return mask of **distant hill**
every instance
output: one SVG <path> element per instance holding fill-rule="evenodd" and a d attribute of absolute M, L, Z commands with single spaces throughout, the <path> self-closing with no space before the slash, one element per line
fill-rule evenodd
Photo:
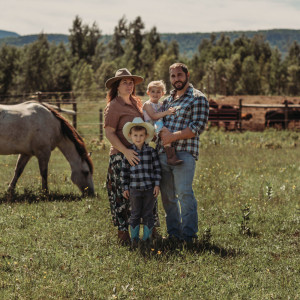
<path fill-rule="evenodd" d="M 214 32 L 214 33 L 218 39 L 222 33 L 230 37 L 231 42 L 243 34 L 250 38 L 257 34 L 263 35 L 273 49 L 276 46 L 285 57 L 291 44 L 295 41 L 300 42 L 300 30 L 280 29 L 274 29 L 272 30 L 246 31 L 218 32 Z M 173 40 L 178 41 L 180 53 L 190 57 L 196 52 L 198 51 L 198 46 L 204 38 L 209 39 L 212 33 L 162 33 L 160 35 L 162 40 L 169 42 Z M 10 45 L 21 46 L 34 42 L 37 39 L 38 35 L 34 35 L 20 36 L 16 33 L 4 31 L 0 31 L 0 45 L 5 43 Z M 59 42 L 68 43 L 68 35 L 60 34 L 47 34 L 49 42 L 61 43 Z M 110 35 L 105 35 L 100 40 L 107 44 L 111 37 Z"/>
<path fill-rule="evenodd" d="M 17 33 L 8 31 L 0 30 L 0 39 L 8 37 L 17 37 L 20 35 L 18 34 Z"/>
<path fill-rule="evenodd" d="M 31 43 L 37 40 L 38 36 L 39 35 L 24 35 L 26 36 L 8 37 L 4 38 L 0 38 L 0 47 L 1 45 L 2 44 L 6 44 L 16 46 L 23 46 Z M 51 42 L 60 43 L 60 42 L 67 43 L 69 42 L 68 37 L 68 35 L 60 34 L 47 34 L 48 41 L 51 43 Z"/>
<path fill-rule="evenodd" d="M 235 40 L 242 35 L 244 35 L 251 38 L 255 35 L 259 34 L 263 35 L 270 45 L 273 48 L 277 47 L 284 57 L 286 55 L 291 44 L 295 41 L 300 42 L 300 30 L 280 29 L 275 29 L 271 30 L 247 31 L 218 32 L 213 32 L 216 36 L 217 40 L 222 33 L 230 37 L 231 41 Z M 212 33 L 180 33 L 176 34 L 168 33 L 161 34 L 161 39 L 170 42 L 171 40 L 175 40 L 179 43 L 180 49 L 180 53 L 184 54 L 190 58 L 197 50 L 199 45 L 203 39 L 209 39 Z"/>

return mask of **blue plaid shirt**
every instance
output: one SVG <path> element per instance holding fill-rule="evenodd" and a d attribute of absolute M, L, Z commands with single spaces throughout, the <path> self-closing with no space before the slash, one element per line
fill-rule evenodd
<path fill-rule="evenodd" d="M 125 157 L 122 162 L 121 175 L 120 173 L 122 187 L 123 191 L 128 190 L 132 188 L 139 190 L 145 190 L 153 188 L 160 185 L 161 175 L 161 169 L 158 155 L 156 150 L 149 146 L 144 144 L 140 151 L 135 145 L 130 146 L 130 148 L 137 152 L 140 160 L 138 164 L 134 166 L 130 165 Z"/>
<path fill-rule="evenodd" d="M 209 110 L 209 104 L 204 94 L 200 91 L 193 88 L 191 83 L 183 96 L 174 100 L 175 90 L 171 91 L 171 95 L 164 100 L 160 111 L 165 111 L 172 107 L 176 107 L 176 114 L 168 115 L 163 118 L 164 125 L 169 131 L 174 132 L 183 130 L 188 127 L 195 133 L 195 137 L 188 139 L 178 140 L 172 143 L 176 150 L 177 151 L 183 151 L 191 153 L 197 161 L 199 153 L 199 136 L 205 129 L 208 120 Z M 158 148 L 158 152 L 160 153 L 164 152 L 164 149 L 160 140 L 159 139 Z"/>

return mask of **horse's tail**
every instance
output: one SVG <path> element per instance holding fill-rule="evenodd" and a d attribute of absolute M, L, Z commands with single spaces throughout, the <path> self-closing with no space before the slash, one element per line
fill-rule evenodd
<path fill-rule="evenodd" d="M 85 159 L 89 166 L 91 173 L 93 173 L 93 164 L 91 159 L 86 148 L 86 146 L 82 138 L 77 131 L 69 122 L 66 118 L 65 118 L 52 107 L 48 104 L 43 102 L 44 103 L 39 103 L 48 109 L 60 122 L 63 135 L 68 137 L 74 144 L 79 155 L 84 159 Z"/>

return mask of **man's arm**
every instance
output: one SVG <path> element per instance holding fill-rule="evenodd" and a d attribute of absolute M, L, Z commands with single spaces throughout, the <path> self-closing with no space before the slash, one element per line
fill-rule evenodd
<path fill-rule="evenodd" d="M 195 99 L 191 109 L 192 111 L 191 119 L 189 125 L 184 129 L 171 133 L 167 128 L 163 128 L 160 135 L 163 145 L 179 140 L 189 139 L 200 135 L 204 131 L 208 118 L 209 110 L 209 106 L 208 102 L 205 97 L 200 97 Z"/>
<path fill-rule="evenodd" d="M 178 140 L 189 139 L 194 137 L 197 135 L 188 127 L 182 130 L 171 133 L 166 127 L 163 127 L 160 134 L 161 139 L 163 143 L 163 145 L 171 143 Z"/>

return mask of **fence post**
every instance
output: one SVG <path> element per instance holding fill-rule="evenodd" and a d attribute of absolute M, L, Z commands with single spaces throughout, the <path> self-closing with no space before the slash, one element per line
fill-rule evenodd
<path fill-rule="evenodd" d="M 42 94 L 39 90 L 37 93 L 36 91 L 37 98 L 39 102 L 42 102 Z"/>
<path fill-rule="evenodd" d="M 284 109 L 284 129 L 287 129 L 288 125 L 288 102 L 286 99 L 284 102 L 285 106 Z"/>
<path fill-rule="evenodd" d="M 99 112 L 99 119 L 100 123 L 99 121 L 100 136 L 99 137 L 101 142 L 103 139 L 103 111 L 100 107 Z"/>
<path fill-rule="evenodd" d="M 220 111 L 218 107 L 217 112 L 217 126 L 219 130 L 220 127 Z"/>
<path fill-rule="evenodd" d="M 76 113 L 73 116 L 73 125 L 76 130 L 77 128 L 77 105 L 75 97 L 73 92 L 71 92 L 71 97 L 72 101 L 73 111 Z"/>
<path fill-rule="evenodd" d="M 239 99 L 239 107 L 238 116 L 239 130 L 242 131 L 242 99 Z"/>
<path fill-rule="evenodd" d="M 57 93 L 54 95 L 56 100 L 56 104 L 59 108 L 60 110 L 61 106 L 61 101 L 60 97 L 61 99 L 61 94 L 57 94 Z"/>

